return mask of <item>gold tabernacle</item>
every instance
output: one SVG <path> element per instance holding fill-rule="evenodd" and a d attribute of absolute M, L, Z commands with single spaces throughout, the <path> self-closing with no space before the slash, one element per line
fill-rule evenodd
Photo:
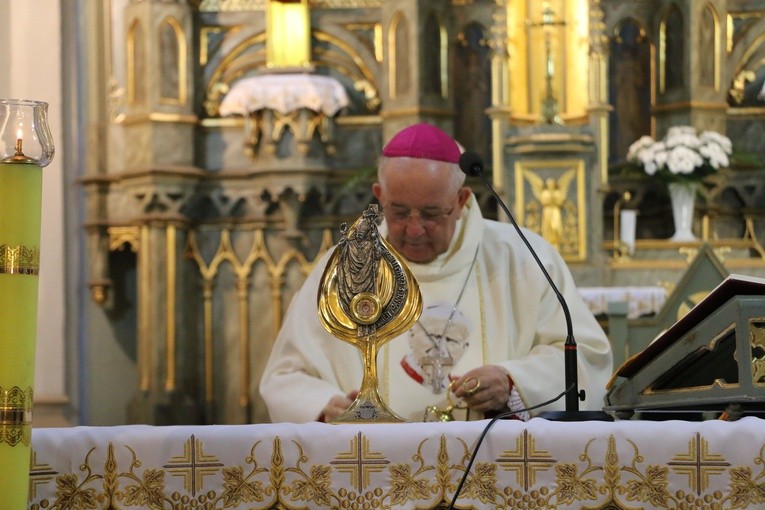
<path fill-rule="evenodd" d="M 335 423 L 352 422 L 372 422 L 389 423 L 406 421 L 388 408 L 378 393 L 377 366 L 377 354 L 380 347 L 413 326 L 422 312 L 422 300 L 418 284 L 400 255 L 378 234 L 377 226 L 383 217 L 375 205 L 371 205 L 349 229 L 345 223 L 341 227 L 342 236 L 335 249 L 322 276 L 318 294 L 318 313 L 323 326 L 336 337 L 353 345 L 363 352 L 364 374 L 358 396 L 349 409 L 334 421 Z"/>

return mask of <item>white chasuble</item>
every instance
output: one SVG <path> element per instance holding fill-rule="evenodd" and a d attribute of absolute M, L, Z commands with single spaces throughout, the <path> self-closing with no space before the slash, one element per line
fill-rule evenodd
<path fill-rule="evenodd" d="M 384 345 L 378 355 L 378 379 L 380 395 L 392 410 L 408 420 L 422 421 L 429 406 L 446 407 L 449 376 L 458 376 L 484 364 L 500 365 L 508 372 L 525 405 L 534 405 L 558 395 L 564 388 L 564 343 L 566 336 L 566 321 L 559 302 L 527 248 L 511 225 L 483 219 L 475 199 L 471 196 L 456 227 L 455 234 L 447 251 L 428 264 L 407 263 L 421 288 L 424 309 L 420 324 Z M 360 387 L 364 366 L 357 349 L 335 338 L 320 325 L 316 305 L 318 285 L 327 260 L 326 255 L 316 266 L 291 304 L 261 380 L 260 390 L 272 420 L 298 422 L 315 420 L 332 397 L 351 393 Z M 606 383 L 612 372 L 612 357 L 608 340 L 578 293 L 568 268 L 554 248 L 536 234 L 526 230 L 526 235 L 569 305 L 578 347 L 579 387 L 587 392 L 588 399 L 580 405 L 581 409 L 602 409 Z M 541 409 L 563 409 L 563 400 Z M 465 419 L 465 413 L 454 412 L 454 418 Z M 384 222 L 379 229 L 383 237 L 387 232 Z"/>

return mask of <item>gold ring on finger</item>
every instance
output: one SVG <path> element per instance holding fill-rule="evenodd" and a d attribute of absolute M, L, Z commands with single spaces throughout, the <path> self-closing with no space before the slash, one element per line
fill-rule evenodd
<path fill-rule="evenodd" d="M 480 389 L 481 384 L 480 380 L 474 377 L 470 377 L 464 381 L 460 386 L 464 393 L 469 397 L 476 393 Z M 469 381 L 473 381 L 475 383 L 471 388 L 466 388 L 466 385 Z"/>

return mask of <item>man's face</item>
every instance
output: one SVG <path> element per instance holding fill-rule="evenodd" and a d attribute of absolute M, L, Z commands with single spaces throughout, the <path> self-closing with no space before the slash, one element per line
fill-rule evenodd
<path fill-rule="evenodd" d="M 458 188 L 452 176 L 453 167 L 447 163 L 422 159 L 421 158 L 388 158 L 382 177 L 383 182 L 373 184 L 373 191 L 382 206 L 388 227 L 387 239 L 395 249 L 411 262 L 428 263 L 447 250 L 455 231 L 456 222 L 471 192 L 466 187 Z"/>

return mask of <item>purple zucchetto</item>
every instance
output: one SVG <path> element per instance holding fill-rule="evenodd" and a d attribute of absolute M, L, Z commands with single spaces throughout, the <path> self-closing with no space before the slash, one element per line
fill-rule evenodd
<path fill-rule="evenodd" d="M 443 131 L 435 126 L 424 123 L 420 123 L 405 128 L 398 132 L 383 148 L 382 155 L 388 157 L 407 157 L 455 163 L 459 162 L 461 151 L 456 141 Z"/>

